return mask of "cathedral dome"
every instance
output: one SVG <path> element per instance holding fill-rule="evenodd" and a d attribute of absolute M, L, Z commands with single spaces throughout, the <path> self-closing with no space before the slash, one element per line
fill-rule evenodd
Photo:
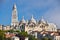
<path fill-rule="evenodd" d="M 43 16 L 41 20 L 39 20 L 39 23 L 47 23 L 43 18 Z"/>
<path fill-rule="evenodd" d="M 21 21 L 19 22 L 22 23 L 26 23 L 25 18 L 24 20 L 24 16 L 23 16 Z"/>
<path fill-rule="evenodd" d="M 36 20 L 33 18 L 33 14 L 30 21 L 31 24 L 31 22 L 36 24 Z"/>

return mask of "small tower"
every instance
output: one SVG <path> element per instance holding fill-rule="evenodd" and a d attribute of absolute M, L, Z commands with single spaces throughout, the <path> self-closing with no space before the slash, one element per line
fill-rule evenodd
<path fill-rule="evenodd" d="M 17 11 L 16 4 L 13 5 L 12 14 L 12 18 L 11 25 L 16 26 L 14 25 L 18 25 L 18 16 Z"/>
<path fill-rule="evenodd" d="M 21 23 L 26 23 L 26 22 L 24 18 L 24 16 L 23 16 L 21 21 L 23 22 Z"/>

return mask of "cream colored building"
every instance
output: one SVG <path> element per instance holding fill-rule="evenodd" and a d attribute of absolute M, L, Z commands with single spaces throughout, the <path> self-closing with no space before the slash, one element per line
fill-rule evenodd
<path fill-rule="evenodd" d="M 43 31 L 41 30 L 50 31 L 57 31 L 57 28 L 55 24 L 53 23 L 49 23 L 43 19 L 43 16 L 41 20 L 37 21 L 34 19 L 33 14 L 31 18 L 31 19 L 26 21 L 24 18 L 24 15 L 21 21 L 19 23 L 18 18 L 18 14 L 16 4 L 14 4 L 13 7 L 12 14 L 12 18 L 11 25 L 13 25 L 14 29 L 20 29 L 20 31 L 24 31 L 22 30 L 29 32 L 27 33 L 34 31 Z M 19 26 L 16 26 L 17 25 Z"/>
<path fill-rule="evenodd" d="M 54 37 L 54 40 L 60 40 L 60 35 L 58 35 Z"/>
<path fill-rule="evenodd" d="M 25 37 L 25 40 L 28 40 L 28 37 Z"/>
<path fill-rule="evenodd" d="M 12 26 L 9 25 L 5 26 L 4 25 L 0 25 L 0 30 L 8 30 L 13 29 Z"/>
<path fill-rule="evenodd" d="M 2 30 L 3 25 L 0 25 L 0 30 Z"/>
<path fill-rule="evenodd" d="M 13 40 L 20 40 L 19 37 L 14 36 L 10 39 Z"/>
<path fill-rule="evenodd" d="M 49 23 L 43 19 L 43 16 L 42 19 L 37 22 L 34 18 L 33 15 L 29 21 L 25 21 L 24 16 L 22 19 L 19 23 L 20 30 L 24 30 L 28 32 L 29 33 L 33 31 L 43 31 L 41 30 L 48 31 L 55 31 L 56 33 L 57 29 L 57 28 L 55 24 L 53 23 Z"/>
<path fill-rule="evenodd" d="M 10 30 L 11 28 L 8 24 L 6 27 L 6 30 Z"/>

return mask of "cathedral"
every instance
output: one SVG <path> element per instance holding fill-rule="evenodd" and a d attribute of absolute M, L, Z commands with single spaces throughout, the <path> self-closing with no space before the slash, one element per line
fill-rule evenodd
<path fill-rule="evenodd" d="M 11 25 L 15 26 L 17 30 L 20 29 L 20 31 L 24 31 L 23 30 L 28 32 L 35 31 L 44 31 L 42 30 L 47 31 L 57 31 L 57 28 L 55 24 L 54 23 L 50 23 L 44 20 L 43 16 L 41 19 L 42 20 L 36 21 L 33 16 L 33 14 L 31 18 L 31 19 L 26 21 L 24 18 L 24 16 L 23 16 L 21 21 L 18 21 L 18 15 L 17 11 L 16 4 L 14 4 L 12 12 L 12 20 Z"/>
<path fill-rule="evenodd" d="M 33 31 L 39 31 L 39 32 L 44 30 L 45 31 L 52 31 L 56 32 L 57 30 L 57 28 L 55 24 L 54 23 L 50 23 L 44 20 L 43 16 L 41 19 L 42 20 L 36 21 L 33 16 L 33 14 L 30 20 L 25 20 L 23 15 L 22 20 L 18 21 L 18 14 L 16 4 L 13 5 L 12 14 L 12 19 L 11 17 L 12 21 L 11 19 L 11 25 L 10 26 L 2 27 L 2 25 L 0 25 L 0 30 L 8 30 L 13 29 L 23 31 L 25 31 L 29 33 Z"/>

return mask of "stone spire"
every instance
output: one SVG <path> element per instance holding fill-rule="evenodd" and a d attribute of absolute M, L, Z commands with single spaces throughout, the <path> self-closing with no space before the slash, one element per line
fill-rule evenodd
<path fill-rule="evenodd" d="M 13 5 L 12 14 L 12 18 L 11 25 L 15 25 L 13 26 L 18 25 L 18 16 L 17 11 L 16 4 Z"/>
<path fill-rule="evenodd" d="M 13 10 L 16 9 L 16 4 L 13 5 Z"/>

